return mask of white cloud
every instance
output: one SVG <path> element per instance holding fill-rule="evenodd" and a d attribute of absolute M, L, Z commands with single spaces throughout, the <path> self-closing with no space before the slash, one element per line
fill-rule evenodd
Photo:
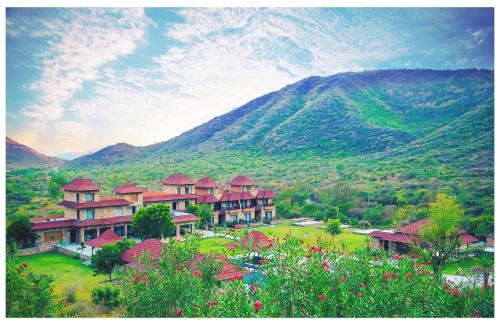
<path fill-rule="evenodd" d="M 35 36 L 55 36 L 51 50 L 45 56 L 41 79 L 32 85 L 32 90 L 41 92 L 40 102 L 25 109 L 25 115 L 43 123 L 43 127 L 32 129 L 38 134 L 37 147 L 50 153 L 89 150 L 118 142 L 126 142 L 136 145 L 144 145 L 166 140 L 260 96 L 311 75 L 327 75 L 342 71 L 370 68 L 364 62 L 383 60 L 395 55 L 400 50 L 394 35 L 384 30 L 382 25 L 360 19 L 354 23 L 335 11 L 321 12 L 316 9 L 187 9 L 180 11 L 186 22 L 173 25 L 165 33 L 165 40 L 154 40 L 159 42 L 178 41 L 167 52 L 151 59 L 155 65 L 150 68 L 117 70 L 102 66 L 133 52 L 141 43 L 146 27 L 151 26 L 141 10 L 131 10 L 112 13 L 120 16 L 120 20 L 110 20 L 108 11 L 92 10 L 85 15 L 70 12 L 65 20 L 48 20 L 44 22 L 45 29 L 36 32 Z M 83 100 L 71 100 L 72 96 L 79 91 L 86 80 L 96 80 L 95 97 Z"/>

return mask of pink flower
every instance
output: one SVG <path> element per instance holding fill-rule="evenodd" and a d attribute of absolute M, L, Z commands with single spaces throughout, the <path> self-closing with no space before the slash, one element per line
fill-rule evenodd
<path fill-rule="evenodd" d="M 240 224 L 238 224 L 233 228 L 237 229 L 241 229 L 242 227 L 242 225 Z"/>
<path fill-rule="evenodd" d="M 193 275 L 196 277 L 201 277 L 202 273 L 199 271 L 197 270 L 193 272 Z"/>
<path fill-rule="evenodd" d="M 412 272 L 408 272 L 405 277 L 408 279 L 409 278 L 413 278 L 413 276 Z"/>
<path fill-rule="evenodd" d="M 362 282 L 359 287 L 361 288 L 359 289 L 364 289 L 365 287 L 365 286 Z"/>
<path fill-rule="evenodd" d="M 319 295 L 319 299 L 321 300 L 325 300 L 327 297 L 324 295 Z"/>
<path fill-rule="evenodd" d="M 184 314 L 184 310 L 182 309 L 178 309 L 176 312 L 177 315 L 179 316 L 183 316 Z"/>
<path fill-rule="evenodd" d="M 460 291 L 455 288 L 454 287 L 452 291 L 454 296 L 458 298 L 460 297 Z"/>
<path fill-rule="evenodd" d="M 326 260 L 324 260 L 323 266 L 323 270 L 325 270 L 325 271 L 329 270 L 329 268 L 328 261 Z"/>
<path fill-rule="evenodd" d="M 258 313 L 262 306 L 262 303 L 259 301 L 255 301 L 254 304 L 253 303 L 255 313 Z"/>
<path fill-rule="evenodd" d="M 215 306 L 219 303 L 215 302 L 207 302 L 206 306 L 207 305 L 209 307 Z"/>
<path fill-rule="evenodd" d="M 239 274 L 235 276 L 234 275 L 233 280 L 242 280 L 244 276 L 241 274 Z"/>
<path fill-rule="evenodd" d="M 345 282 L 345 278 L 343 275 L 340 279 L 340 282 L 343 283 Z"/>
<path fill-rule="evenodd" d="M 397 254 L 396 254 L 392 256 L 392 259 L 395 260 L 399 260 L 400 258 L 401 257 Z"/>
<path fill-rule="evenodd" d="M 393 279 L 394 277 L 391 273 L 387 272 L 386 271 L 383 275 L 384 279 Z"/>

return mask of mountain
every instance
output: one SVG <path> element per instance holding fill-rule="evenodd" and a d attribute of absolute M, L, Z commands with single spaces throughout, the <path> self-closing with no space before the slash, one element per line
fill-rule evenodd
<path fill-rule="evenodd" d="M 65 161 L 61 159 L 47 156 L 38 152 L 33 149 L 14 140 L 6 136 L 6 161 L 7 169 L 14 169 L 36 167 L 50 167 L 59 166 L 63 165 Z"/>
<path fill-rule="evenodd" d="M 71 161 L 71 165 L 76 166 L 98 166 L 102 167 L 129 162 L 136 159 L 140 158 L 141 147 L 136 147 L 132 145 L 125 143 L 118 143 L 111 146 L 106 147 L 93 153 L 77 158 Z"/>
<path fill-rule="evenodd" d="M 302 181 L 315 186 L 330 186 L 344 181 L 361 192 L 379 191 L 380 196 L 399 191 L 411 192 L 415 196 L 409 200 L 415 202 L 437 191 L 460 193 L 460 198 L 470 209 L 493 205 L 493 70 L 385 70 L 338 74 L 326 77 L 310 77 L 258 98 L 167 141 L 144 147 L 126 146 L 115 153 L 117 145 L 106 148 L 94 154 L 74 160 L 68 166 L 68 171 L 95 178 L 97 167 L 108 166 L 99 170 L 99 177 L 108 178 L 117 173 L 128 179 L 150 184 L 172 172 L 186 172 L 192 177 L 209 176 L 223 182 L 240 173 L 244 173 L 267 185 L 277 189 Z"/>

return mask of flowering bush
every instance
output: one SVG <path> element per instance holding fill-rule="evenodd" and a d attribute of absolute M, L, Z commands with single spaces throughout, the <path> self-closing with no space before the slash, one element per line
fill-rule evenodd
<path fill-rule="evenodd" d="M 493 288 L 473 288 L 450 283 L 431 270 L 427 262 L 418 257 L 399 256 L 393 257 L 383 253 L 373 252 L 346 256 L 326 251 L 319 246 L 305 250 L 297 238 L 289 238 L 263 250 L 259 253 L 265 257 L 265 263 L 259 265 L 256 272 L 263 275 L 255 280 L 237 278 L 218 284 L 215 278 L 220 269 L 214 262 L 218 260 L 213 256 L 205 258 L 203 266 L 197 267 L 201 274 L 196 274 L 188 268 L 196 247 L 190 247 L 189 240 L 175 250 L 167 248 L 167 252 L 161 260 L 139 269 L 130 269 L 123 274 L 125 315 L 136 317 L 493 317 Z M 176 267 L 181 263 L 185 264 L 184 269 Z"/>

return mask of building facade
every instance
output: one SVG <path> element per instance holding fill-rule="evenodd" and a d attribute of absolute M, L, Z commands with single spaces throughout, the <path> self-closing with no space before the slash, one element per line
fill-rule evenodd
<path fill-rule="evenodd" d="M 217 183 L 206 177 L 196 181 L 182 174 L 174 174 L 161 181 L 162 191 L 151 191 L 128 183 L 114 189 L 112 196 L 101 196 L 100 187 L 88 179 L 78 178 L 61 187 L 64 192 L 63 200 L 58 204 L 64 207 L 64 215 L 59 215 L 32 219 L 32 227 L 39 235 L 38 246 L 54 245 L 61 241 L 72 242 L 88 241 L 98 237 L 110 228 L 120 237 L 130 237 L 134 235 L 131 226 L 131 218 L 141 207 L 159 203 L 170 205 L 177 236 L 194 231 L 197 217 L 184 211 L 191 205 L 204 203 L 209 205 L 213 211 L 212 225 L 219 225 L 224 226 L 247 222 L 257 222 L 265 220 L 271 220 L 275 218 L 274 193 L 270 190 L 256 189 L 256 184 L 245 176 L 238 176 L 228 184 L 231 190 L 220 191 L 221 184 Z"/>

